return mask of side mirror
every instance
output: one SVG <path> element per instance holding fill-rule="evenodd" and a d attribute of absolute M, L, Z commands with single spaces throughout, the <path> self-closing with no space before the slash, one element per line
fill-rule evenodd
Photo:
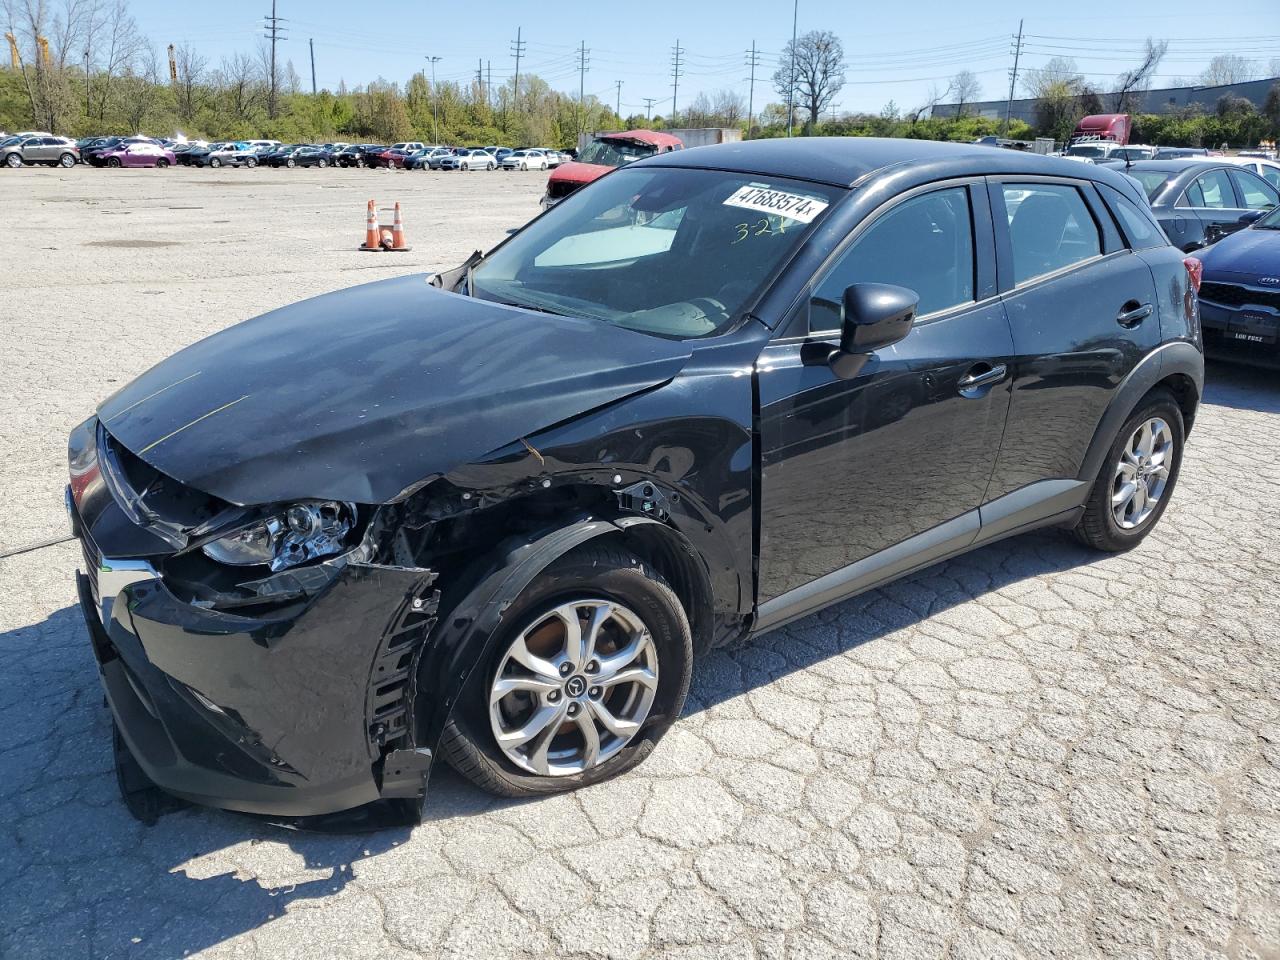
<path fill-rule="evenodd" d="M 1237 222 L 1243 226 L 1249 226 L 1261 219 L 1268 211 L 1264 210 L 1251 210 L 1240 216 Z"/>
<path fill-rule="evenodd" d="M 847 379 L 857 375 L 875 350 L 897 343 L 907 336 L 913 324 L 919 300 L 916 292 L 900 286 L 867 282 L 852 285 L 845 290 L 843 298 L 844 315 L 839 349 L 831 353 L 828 362 L 834 372 L 842 378 Z"/>

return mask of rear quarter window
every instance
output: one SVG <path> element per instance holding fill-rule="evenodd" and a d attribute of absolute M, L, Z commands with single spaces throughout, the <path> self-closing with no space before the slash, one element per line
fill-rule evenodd
<path fill-rule="evenodd" d="M 1129 247 L 1133 249 L 1147 249 L 1166 246 L 1167 240 L 1162 230 L 1154 221 L 1150 213 L 1143 210 L 1117 190 L 1105 184 L 1098 184 L 1099 192 L 1118 223 Z"/>

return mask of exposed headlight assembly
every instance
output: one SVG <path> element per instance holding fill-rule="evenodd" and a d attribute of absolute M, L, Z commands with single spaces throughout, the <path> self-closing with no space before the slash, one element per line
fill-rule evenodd
<path fill-rule="evenodd" d="M 204 545 L 202 549 L 207 556 L 218 562 L 235 566 L 268 565 L 273 572 L 293 567 L 313 559 L 340 553 L 348 547 L 347 540 L 355 524 L 356 510 L 353 503 L 331 501 L 295 503 L 281 512 Z"/>

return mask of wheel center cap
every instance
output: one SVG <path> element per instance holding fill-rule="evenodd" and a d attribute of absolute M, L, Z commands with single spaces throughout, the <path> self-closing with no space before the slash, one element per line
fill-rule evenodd
<path fill-rule="evenodd" d="M 587 686 L 586 680 L 580 675 L 575 675 L 568 680 L 565 685 L 565 690 L 568 695 L 575 698 L 580 697 L 586 692 Z"/>

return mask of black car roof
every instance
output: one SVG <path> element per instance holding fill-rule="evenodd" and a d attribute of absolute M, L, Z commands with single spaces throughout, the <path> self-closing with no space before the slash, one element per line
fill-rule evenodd
<path fill-rule="evenodd" d="M 1203 167 L 1207 165 L 1229 166 L 1217 158 L 1201 156 L 1134 161 L 1128 169 L 1157 171 L 1174 174 L 1190 169 Z"/>
<path fill-rule="evenodd" d="M 1114 170 L 1076 161 L 987 146 L 922 140 L 855 137 L 783 138 L 738 142 L 681 150 L 638 160 L 628 166 L 664 166 L 712 169 L 770 176 L 791 177 L 847 187 L 875 172 L 905 165 L 917 167 L 921 182 L 953 176 L 1002 175 L 1060 176 L 1104 182 L 1127 193 L 1133 191 L 1133 184 Z"/>

